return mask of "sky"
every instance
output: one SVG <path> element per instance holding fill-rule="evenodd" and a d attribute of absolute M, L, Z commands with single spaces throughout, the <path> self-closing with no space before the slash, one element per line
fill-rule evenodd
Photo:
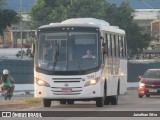
<path fill-rule="evenodd" d="M 160 9 L 160 0 L 129 0 L 130 2 L 130 6 L 135 9 Z M 111 3 L 117 3 L 115 4 L 119 5 L 123 2 L 121 1 L 126 1 L 124 0 L 106 0 Z"/>
<path fill-rule="evenodd" d="M 36 0 L 6 0 L 6 8 L 12 9 L 18 11 L 20 11 L 20 1 L 22 1 L 22 10 L 24 11 L 28 11 L 30 7 Z"/>
<path fill-rule="evenodd" d="M 134 9 L 160 9 L 160 0 L 129 0 L 130 2 L 130 6 Z M 20 1 L 22 1 L 22 5 L 23 11 L 28 11 L 30 7 L 36 0 L 6 0 L 7 2 L 6 7 L 10 9 L 12 9 L 18 11 L 20 10 Z M 114 2 L 117 6 L 121 4 L 123 2 L 121 1 L 126 1 L 124 0 L 106 0 L 109 2 L 114 4 Z"/>

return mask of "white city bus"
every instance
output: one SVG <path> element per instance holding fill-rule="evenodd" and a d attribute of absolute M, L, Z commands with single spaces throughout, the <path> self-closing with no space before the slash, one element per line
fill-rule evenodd
<path fill-rule="evenodd" d="M 35 92 L 34 94 L 36 98 L 43 98 L 43 103 L 44 107 L 50 107 L 52 101 L 60 101 L 60 104 L 74 104 L 75 101 L 96 101 L 96 107 L 102 107 L 109 104 L 114 105 L 118 105 L 118 95 L 125 93 L 127 86 L 127 50 L 125 36 L 125 31 L 120 29 L 116 26 L 110 26 L 108 22 L 102 20 L 91 18 L 76 18 L 66 20 L 60 23 L 53 23 L 39 27 L 37 34 L 37 40 L 35 44 L 34 75 L 34 82 Z M 92 57 L 83 57 L 86 55 L 86 51 L 91 51 L 87 54 L 92 53 Z"/>

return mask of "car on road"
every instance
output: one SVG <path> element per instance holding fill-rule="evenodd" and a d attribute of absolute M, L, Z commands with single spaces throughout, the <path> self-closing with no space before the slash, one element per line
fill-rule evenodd
<path fill-rule="evenodd" d="M 147 96 L 145 97 L 150 97 L 150 95 L 160 95 L 160 69 L 148 69 L 144 74 L 139 76 L 140 82 L 139 80 L 138 89 L 138 94 L 139 98 L 141 98 L 145 95 Z"/>

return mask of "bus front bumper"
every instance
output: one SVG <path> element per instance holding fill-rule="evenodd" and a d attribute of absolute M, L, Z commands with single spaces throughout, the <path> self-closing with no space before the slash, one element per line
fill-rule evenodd
<path fill-rule="evenodd" d="M 52 100 L 69 99 L 75 100 L 78 99 L 89 99 L 102 97 L 104 93 L 104 88 L 99 86 L 94 85 L 92 86 L 88 86 L 81 88 L 53 88 L 40 86 L 36 86 L 37 89 L 35 89 L 35 93 L 34 94 L 35 98 L 52 99 Z"/>

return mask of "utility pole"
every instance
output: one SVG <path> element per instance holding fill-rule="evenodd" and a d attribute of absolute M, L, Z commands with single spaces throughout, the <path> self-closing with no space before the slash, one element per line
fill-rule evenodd
<path fill-rule="evenodd" d="M 22 0 L 20 0 L 20 14 L 21 18 L 20 23 L 20 32 L 21 46 L 21 60 L 23 57 L 23 51 L 22 53 L 23 45 L 23 34 L 22 21 L 23 17 L 22 16 Z"/>
<path fill-rule="evenodd" d="M 158 29 L 159 27 L 158 32 L 158 40 L 160 43 L 160 9 L 158 12 L 158 17 L 157 15 L 158 21 Z"/>

